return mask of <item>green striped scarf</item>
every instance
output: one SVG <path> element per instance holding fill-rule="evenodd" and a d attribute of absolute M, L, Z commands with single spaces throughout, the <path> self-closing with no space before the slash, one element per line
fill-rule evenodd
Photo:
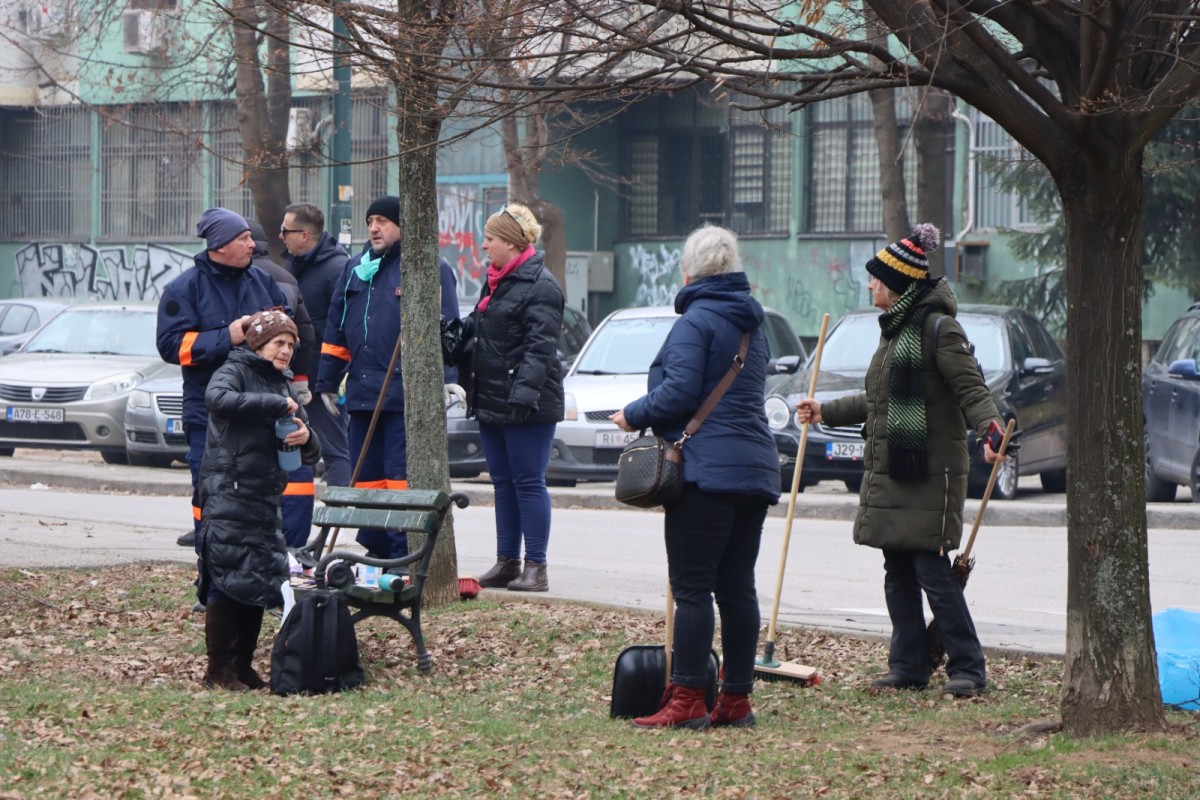
<path fill-rule="evenodd" d="M 892 349 L 887 420 L 888 473 L 891 478 L 900 481 L 924 480 L 928 477 L 927 424 L 922 368 L 923 348 L 923 322 L 933 308 L 918 303 L 933 288 L 929 282 L 914 281 L 890 310 L 882 314 L 879 319 L 883 338 L 896 341 Z"/>

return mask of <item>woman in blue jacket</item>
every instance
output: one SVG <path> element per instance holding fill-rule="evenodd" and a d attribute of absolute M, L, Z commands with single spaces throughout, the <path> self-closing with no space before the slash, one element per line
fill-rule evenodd
<path fill-rule="evenodd" d="M 656 435 L 675 441 L 730 367 L 745 332 L 752 333 L 744 367 L 697 431 L 683 446 L 683 491 L 681 497 L 665 507 L 665 533 L 669 579 L 676 603 L 673 670 L 663 706 L 655 715 L 633 720 L 637 727 L 681 727 L 701 729 L 714 725 L 750 726 L 756 722 L 750 704 L 760 620 L 754 573 L 765 515 L 779 495 L 778 453 L 762 408 L 769 348 L 760 327 L 764 314 L 741 267 L 736 235 L 727 229 L 707 225 L 692 233 L 685 243 L 681 263 L 685 285 L 676 297 L 675 308 L 681 315 L 649 368 L 648 393 L 611 416 L 615 423 L 628 432 L 652 427 Z M 710 715 L 705 704 L 709 657 L 715 623 L 712 607 L 714 595 L 720 613 L 724 674 L 716 706 Z"/>

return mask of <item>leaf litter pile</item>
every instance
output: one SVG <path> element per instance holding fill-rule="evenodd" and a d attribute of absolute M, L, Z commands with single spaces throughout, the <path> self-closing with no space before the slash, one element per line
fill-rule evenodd
<path fill-rule="evenodd" d="M 142 564 L 88 571 L 0 569 L 0 800 L 41 797 L 105 798 L 310 797 L 390 798 L 699 796 L 729 798 L 861 797 L 1196 797 L 1200 782 L 1194 775 L 1195 718 L 1176 713 L 1166 735 L 1117 737 L 1098 743 L 1073 742 L 1057 732 L 1062 662 L 1030 657 L 989 659 L 990 692 L 979 699 L 956 702 L 933 691 L 875 694 L 863 687 L 887 665 L 883 643 L 807 629 L 783 628 L 777 634 L 776 658 L 817 666 L 822 682 L 809 688 L 787 681 L 755 682 L 756 728 L 642 732 L 609 717 L 613 664 L 626 645 L 662 643 L 662 618 L 634 611 L 483 595 L 481 599 L 426 611 L 423 628 L 435 663 L 432 677 L 418 674 L 408 634 L 390 619 L 367 620 L 356 627 L 368 686 L 337 695 L 279 698 L 265 692 L 239 694 L 204 690 L 203 615 L 192 614 L 191 572 L 177 565 Z M 255 665 L 266 676 L 277 618 L 266 616 Z"/>

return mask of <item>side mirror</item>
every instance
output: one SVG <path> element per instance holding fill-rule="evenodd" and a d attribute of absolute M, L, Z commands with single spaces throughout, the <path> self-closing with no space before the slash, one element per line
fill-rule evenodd
<path fill-rule="evenodd" d="M 1200 370 L 1198 368 L 1196 359 L 1180 359 L 1170 363 L 1168 367 L 1168 374 L 1173 377 L 1182 378 L 1188 380 L 1200 380 Z"/>
<path fill-rule="evenodd" d="M 1052 374 L 1054 370 L 1051 362 L 1049 359 L 1037 357 L 1029 357 L 1024 360 L 1022 367 L 1022 373 L 1026 375 L 1039 375 Z"/>
<path fill-rule="evenodd" d="M 802 361 L 798 355 L 789 355 L 769 360 L 767 369 L 769 374 L 795 374 L 799 369 Z"/>

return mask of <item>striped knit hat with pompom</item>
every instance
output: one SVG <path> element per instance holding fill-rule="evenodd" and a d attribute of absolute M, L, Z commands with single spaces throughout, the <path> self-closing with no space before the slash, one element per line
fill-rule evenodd
<path fill-rule="evenodd" d="M 929 265 L 926 255 L 938 248 L 941 238 L 939 229 L 928 222 L 916 226 L 910 236 L 887 246 L 866 264 L 867 271 L 895 293 L 902 295 L 915 280 L 929 280 Z"/>

